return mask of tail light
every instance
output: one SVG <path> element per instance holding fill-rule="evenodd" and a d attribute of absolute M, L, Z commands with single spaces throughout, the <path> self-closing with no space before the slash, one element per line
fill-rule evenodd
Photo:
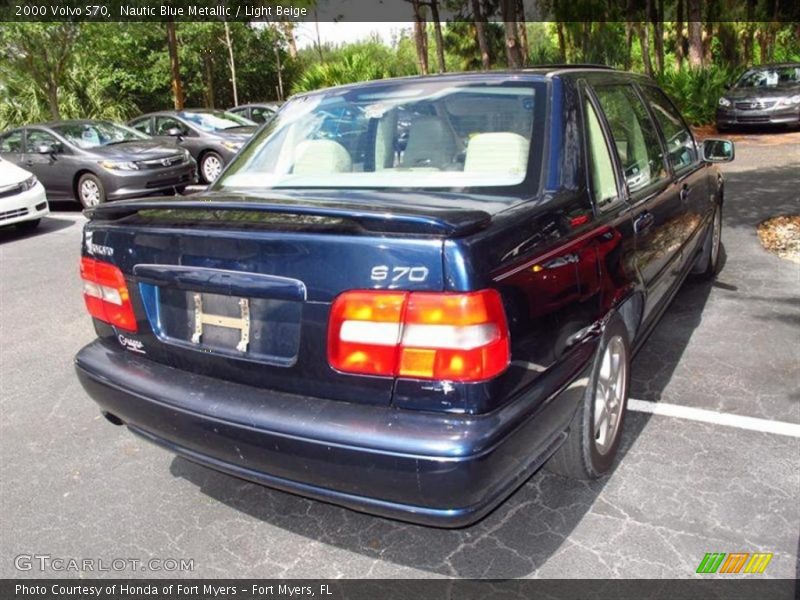
<path fill-rule="evenodd" d="M 82 257 L 80 265 L 81 277 L 84 282 L 84 299 L 88 311 L 93 317 L 119 328 L 132 332 L 137 332 L 137 325 L 126 282 L 120 269 L 113 265 L 90 258 Z"/>
<path fill-rule="evenodd" d="M 507 368 L 510 358 L 508 329 L 500 295 L 493 289 L 469 293 L 444 293 L 377 291 L 351 291 L 343 293 L 334 301 L 330 317 L 328 343 L 328 358 L 332 367 L 343 372 L 373 375 L 468 382 L 488 379 L 498 375 Z"/>

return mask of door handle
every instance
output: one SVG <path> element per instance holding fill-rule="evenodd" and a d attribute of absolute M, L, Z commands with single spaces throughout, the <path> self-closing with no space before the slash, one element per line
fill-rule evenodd
<path fill-rule="evenodd" d="M 633 225 L 634 227 L 634 232 L 636 235 L 640 235 L 646 232 L 653 226 L 655 222 L 655 218 L 653 214 L 647 211 L 645 211 L 638 215 L 634 221 Z"/>
<path fill-rule="evenodd" d="M 689 194 L 690 190 L 689 186 L 687 184 L 683 184 L 683 185 L 680 191 L 680 198 L 682 202 L 687 202 L 689 198 Z"/>

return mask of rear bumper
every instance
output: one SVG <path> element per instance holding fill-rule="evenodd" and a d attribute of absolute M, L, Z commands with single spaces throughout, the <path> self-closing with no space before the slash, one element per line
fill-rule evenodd
<path fill-rule="evenodd" d="M 104 412 L 117 416 L 134 432 L 186 458 L 224 472 L 271 487 L 374 514 L 429 525 L 457 528 L 481 519 L 539 468 L 564 440 L 567 423 L 584 391 L 588 364 L 559 395 L 543 402 L 524 396 L 487 415 L 476 416 L 421 412 L 305 397 L 258 389 L 178 370 L 96 341 L 82 349 L 75 358 L 79 381 Z"/>

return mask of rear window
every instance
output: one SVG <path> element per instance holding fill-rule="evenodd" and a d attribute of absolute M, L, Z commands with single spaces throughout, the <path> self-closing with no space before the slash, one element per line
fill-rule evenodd
<path fill-rule="evenodd" d="M 532 147 L 540 144 L 543 128 L 544 83 L 488 83 L 481 85 L 434 81 L 410 81 L 332 90 L 297 98 L 286 105 L 275 119 L 258 134 L 215 185 L 215 189 L 307 187 L 344 188 L 459 188 L 516 186 L 527 179 Z"/>

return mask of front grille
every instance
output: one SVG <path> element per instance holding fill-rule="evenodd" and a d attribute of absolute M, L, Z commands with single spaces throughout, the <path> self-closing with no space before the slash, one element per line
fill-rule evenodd
<path fill-rule="evenodd" d="M 24 216 L 28 214 L 28 208 L 20 208 L 22 209 L 17 209 L 9 211 L 0 212 L 0 221 L 8 220 L 10 219 Z"/>
<path fill-rule="evenodd" d="M 737 116 L 737 122 L 744 123 L 766 123 L 770 121 L 770 117 L 766 116 Z"/>
<path fill-rule="evenodd" d="M 168 168 L 179 164 L 184 161 L 184 155 L 174 155 L 162 158 L 139 161 L 138 164 L 141 168 L 153 169 L 154 168 Z"/>
<path fill-rule="evenodd" d="M 183 176 L 165 179 L 149 182 L 146 184 L 146 188 L 151 189 L 165 188 L 182 184 L 190 182 L 191 178 L 191 174 L 184 174 Z"/>
<path fill-rule="evenodd" d="M 8 197 L 11 196 L 16 195 L 24 191 L 24 187 L 22 183 L 11 186 L 0 188 L 0 198 Z"/>
<path fill-rule="evenodd" d="M 740 110 L 762 110 L 771 108 L 775 105 L 775 101 L 745 101 L 741 102 L 736 102 L 735 107 Z"/>

